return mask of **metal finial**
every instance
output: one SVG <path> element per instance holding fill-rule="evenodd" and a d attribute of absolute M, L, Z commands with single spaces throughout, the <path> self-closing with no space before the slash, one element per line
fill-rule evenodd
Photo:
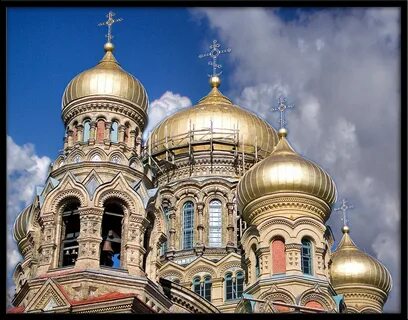
<path fill-rule="evenodd" d="M 108 26 L 108 33 L 106 36 L 108 40 L 108 43 L 111 43 L 112 38 L 113 40 L 112 30 L 112 26 L 114 23 L 123 21 L 123 19 L 122 18 L 114 19 L 112 18 L 116 15 L 113 11 L 109 11 L 109 13 L 105 17 L 109 19 L 107 21 L 99 23 L 98 26 Z"/>
<path fill-rule="evenodd" d="M 220 50 L 220 44 L 216 41 L 218 40 L 213 40 L 213 43 L 209 46 L 210 50 L 210 52 L 198 55 L 199 58 L 210 57 L 213 59 L 207 63 L 212 66 L 212 75 L 207 75 L 210 77 L 215 77 L 221 75 L 222 71 L 218 73 L 215 71 L 223 66 L 221 64 L 217 64 L 217 59 L 220 54 L 229 53 L 232 51 L 230 48 Z"/>
<path fill-rule="evenodd" d="M 294 105 L 289 105 L 288 106 L 286 97 L 280 96 L 278 99 L 278 107 L 272 109 L 272 111 L 279 111 L 280 113 L 280 118 L 279 122 L 280 124 L 280 128 L 284 128 L 287 123 L 287 122 L 285 119 L 285 113 L 286 109 L 294 108 Z"/>
<path fill-rule="evenodd" d="M 353 205 L 349 205 L 346 203 L 348 203 L 346 199 L 342 199 L 342 205 L 339 207 L 334 209 L 334 211 L 342 211 L 343 217 L 341 218 L 343 222 L 343 227 L 348 227 L 348 223 L 349 221 L 347 217 L 347 210 L 349 209 L 353 209 L 354 207 Z"/>

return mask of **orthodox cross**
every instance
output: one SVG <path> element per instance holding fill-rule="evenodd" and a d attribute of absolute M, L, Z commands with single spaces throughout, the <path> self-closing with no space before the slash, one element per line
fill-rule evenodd
<path fill-rule="evenodd" d="M 278 100 L 278 107 L 272 109 L 272 111 L 279 111 L 280 113 L 280 128 L 284 128 L 287 123 L 287 122 L 285 119 L 285 115 L 286 109 L 294 108 L 294 105 L 287 105 L 287 101 L 286 97 L 280 96 Z"/>
<path fill-rule="evenodd" d="M 343 224 L 344 226 L 348 226 L 348 223 L 349 221 L 347 217 L 347 210 L 350 209 L 355 208 L 351 205 L 348 205 L 346 199 L 343 199 L 342 201 L 342 205 L 334 210 L 335 211 L 342 211 L 343 216 L 342 218 Z"/>
<path fill-rule="evenodd" d="M 108 26 L 108 33 L 106 36 L 108 40 L 108 43 L 111 43 L 112 38 L 113 40 L 112 30 L 112 26 L 114 23 L 123 21 L 123 19 L 121 18 L 116 19 L 112 18 L 116 15 L 114 12 L 110 11 L 109 12 L 106 16 L 109 19 L 105 22 L 102 22 L 97 25 L 100 26 Z"/>
<path fill-rule="evenodd" d="M 220 54 L 228 53 L 232 52 L 230 48 L 220 50 L 220 44 L 216 41 L 218 40 L 213 40 L 213 44 L 209 46 L 210 50 L 210 52 L 198 55 L 199 58 L 210 57 L 213 59 L 207 63 L 212 66 L 213 71 L 212 75 L 208 75 L 211 77 L 212 76 L 217 76 L 221 75 L 222 71 L 218 73 L 215 71 L 223 66 L 221 64 L 217 64 L 217 59 Z"/>

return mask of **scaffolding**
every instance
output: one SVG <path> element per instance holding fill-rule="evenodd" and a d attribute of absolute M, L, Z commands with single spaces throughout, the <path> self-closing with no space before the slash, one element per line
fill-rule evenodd
<path fill-rule="evenodd" d="M 226 128 L 218 128 L 213 126 L 212 120 L 208 128 L 203 128 L 197 129 L 189 120 L 189 130 L 185 133 L 174 135 L 169 135 L 170 130 L 165 125 L 164 132 L 164 138 L 158 139 L 156 134 L 149 133 L 148 141 L 143 150 L 143 158 L 151 167 L 152 165 L 162 172 L 175 168 L 176 158 L 180 157 L 184 158 L 187 157 L 191 175 L 195 162 L 195 155 L 199 152 L 209 152 L 210 160 L 210 171 L 213 172 L 214 154 L 219 151 L 232 153 L 234 158 L 234 165 L 241 176 L 245 173 L 245 166 L 249 163 L 255 163 L 267 155 L 267 151 L 258 146 L 258 137 L 246 137 L 240 132 L 238 125 L 232 129 Z M 253 143 L 245 143 L 252 139 Z"/>

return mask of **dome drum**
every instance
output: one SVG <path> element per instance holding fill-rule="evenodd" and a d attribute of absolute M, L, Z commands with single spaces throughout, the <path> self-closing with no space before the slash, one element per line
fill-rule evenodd
<path fill-rule="evenodd" d="M 327 203 L 316 197 L 305 193 L 293 192 L 278 192 L 260 197 L 248 204 L 243 208 L 238 207 L 238 209 L 247 223 L 252 224 L 257 224 L 265 219 L 269 219 L 273 216 L 287 216 L 294 220 L 299 217 L 303 217 L 307 216 L 317 220 L 324 224 L 328 219 L 331 212 L 331 208 Z"/>

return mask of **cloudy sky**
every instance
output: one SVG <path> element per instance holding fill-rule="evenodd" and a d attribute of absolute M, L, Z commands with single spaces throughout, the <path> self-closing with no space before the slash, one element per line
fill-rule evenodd
<path fill-rule="evenodd" d="M 208 51 L 208 46 L 214 38 L 233 51 L 222 58 L 223 71 L 221 91 L 238 104 L 257 113 L 276 128 L 279 116 L 271 110 L 282 93 L 296 106 L 287 113 L 290 144 L 301 154 L 318 163 L 331 174 L 337 185 L 340 199 L 347 198 L 354 206 L 349 215 L 352 237 L 358 246 L 384 263 L 393 276 L 393 288 L 385 307 L 385 312 L 398 312 L 400 308 L 400 175 L 400 139 L 399 135 L 400 93 L 399 73 L 400 59 L 399 10 L 391 8 L 376 9 L 247 9 L 155 9 L 119 8 L 114 11 L 125 20 L 114 27 L 115 55 L 124 68 L 142 81 L 150 97 L 149 124 L 145 134 L 164 117 L 192 104 L 209 91 L 206 78 L 210 70 L 205 61 L 197 59 L 198 54 Z M 62 147 L 63 127 L 60 117 L 61 96 L 66 85 L 75 74 L 94 65 L 101 58 L 104 30 L 96 27 L 109 9 L 54 9 L 8 9 L 7 78 L 7 160 L 8 224 L 10 228 L 18 212 L 32 201 L 34 186 L 44 183 L 50 161 L 54 160 Z M 10 278 L 15 264 L 20 257 L 8 232 L 8 292 L 14 291 Z M 337 243 L 341 237 L 340 214 L 334 212 L 328 223 L 332 227 Z"/>

